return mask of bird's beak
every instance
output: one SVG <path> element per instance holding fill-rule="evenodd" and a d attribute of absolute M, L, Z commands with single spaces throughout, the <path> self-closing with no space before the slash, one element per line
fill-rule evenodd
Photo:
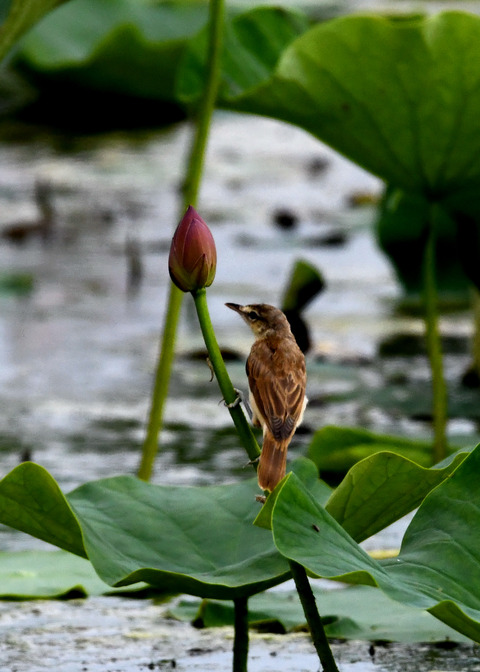
<path fill-rule="evenodd" d="M 243 306 L 233 303 L 226 303 L 225 305 L 236 312 L 241 314 L 242 312 Z"/>

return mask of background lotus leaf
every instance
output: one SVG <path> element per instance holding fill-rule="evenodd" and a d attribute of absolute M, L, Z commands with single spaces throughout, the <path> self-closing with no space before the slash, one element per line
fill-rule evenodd
<path fill-rule="evenodd" d="M 477 131 L 477 122 L 480 109 L 480 60 L 477 55 L 480 36 L 480 19 L 472 14 L 457 12 L 444 12 L 427 18 L 395 19 L 373 16 L 347 16 L 316 25 L 296 39 L 284 50 L 276 64 L 271 63 L 262 77 L 246 84 L 234 68 L 225 68 L 221 104 L 236 110 L 272 116 L 300 126 L 365 168 L 390 183 L 409 191 L 420 191 L 430 199 L 450 197 L 461 192 L 473 192 L 480 184 L 480 166 L 477 160 L 480 150 L 480 137 Z M 254 42 L 244 45 L 254 59 L 258 55 Z M 181 76 L 190 77 L 186 69 Z"/>
<path fill-rule="evenodd" d="M 8 0 L 0 10 L 0 61 L 2 60 L 20 37 L 49 11 L 67 0 L 11 0 L 9 3 Z"/>
<path fill-rule="evenodd" d="M 432 617 L 428 612 L 413 608 L 392 600 L 379 590 L 365 586 L 351 586 L 340 589 L 327 589 L 314 585 L 312 587 L 324 623 L 327 636 L 344 639 L 405 642 L 468 641 L 466 637 Z M 281 630 L 288 631 L 305 626 L 305 617 L 296 591 L 272 590 L 252 597 L 249 601 L 249 624 L 261 631 L 277 632 Z M 195 600 L 188 598 L 181 601 L 170 609 L 169 613 L 178 619 L 190 621 L 198 627 L 215 627 L 234 624 L 234 609 L 231 603 L 212 600 Z"/>
<path fill-rule="evenodd" d="M 426 467 L 431 466 L 432 460 L 432 445 L 430 441 L 418 440 L 396 436 L 379 434 L 360 428 L 340 427 L 328 425 L 315 432 L 308 448 L 308 457 L 316 463 L 320 472 L 345 472 L 360 460 L 383 451 L 395 453 Z"/>
<path fill-rule="evenodd" d="M 208 7 L 201 3 L 162 3 L 157 5 L 126 0 L 74 0 L 53 13 L 25 38 L 16 61 L 24 70 L 35 74 L 34 80 L 43 74 L 59 82 L 78 85 L 146 98 L 171 99 L 176 70 L 185 44 L 207 21 Z"/>

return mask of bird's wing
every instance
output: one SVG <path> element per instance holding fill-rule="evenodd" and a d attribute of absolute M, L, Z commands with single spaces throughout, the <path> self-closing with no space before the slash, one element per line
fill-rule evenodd
<path fill-rule="evenodd" d="M 294 358 L 276 357 L 266 343 L 261 341 L 254 344 L 247 362 L 247 372 L 250 388 L 258 410 L 273 436 L 279 440 L 289 438 L 293 433 L 302 414 L 304 405 L 306 377 L 304 357 L 300 351 L 294 353 Z"/>

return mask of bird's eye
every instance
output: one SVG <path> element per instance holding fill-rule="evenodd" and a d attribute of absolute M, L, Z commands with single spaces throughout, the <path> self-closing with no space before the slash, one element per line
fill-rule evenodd
<path fill-rule="evenodd" d="M 260 317 L 257 312 L 253 311 L 250 311 L 248 314 L 249 319 L 253 321 L 259 320 L 260 318 Z"/>

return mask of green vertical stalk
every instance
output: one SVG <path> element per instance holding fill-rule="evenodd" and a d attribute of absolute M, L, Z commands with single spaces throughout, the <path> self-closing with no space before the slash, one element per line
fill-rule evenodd
<path fill-rule="evenodd" d="M 447 451 L 446 429 L 447 423 L 447 390 L 444 373 L 438 310 L 438 298 L 436 282 L 436 269 L 435 256 L 436 246 L 435 223 L 435 207 L 433 204 L 430 209 L 431 214 L 430 219 L 428 236 L 425 248 L 423 268 L 423 289 L 425 313 L 426 340 L 432 378 L 434 444 L 433 451 L 434 464 L 445 458 Z"/>
<path fill-rule="evenodd" d="M 316 601 L 307 576 L 305 568 L 297 562 L 290 560 L 289 563 L 292 574 L 302 605 L 307 622 L 309 626 L 312 639 L 324 672 L 338 672 L 338 670 L 322 623 L 321 618 L 316 606 Z"/>
<path fill-rule="evenodd" d="M 202 99 L 199 105 L 198 114 L 196 118 L 196 129 L 190 152 L 187 172 L 183 188 L 185 208 L 190 204 L 195 206 L 198 196 L 203 170 L 206 149 L 220 80 L 221 68 L 221 55 L 223 43 L 224 9 L 224 0 L 210 0 L 208 49 L 207 64 L 207 79 Z"/>
<path fill-rule="evenodd" d="M 223 38 L 224 8 L 224 0 L 211 0 L 209 16 L 209 47 L 207 65 L 207 80 L 196 118 L 196 124 L 189 155 L 184 186 L 184 211 L 190 204 L 196 206 L 202 176 L 208 139 L 220 78 L 220 62 Z M 163 423 L 163 414 L 169 387 L 174 356 L 176 337 L 181 310 L 183 293 L 171 283 L 161 342 L 161 346 L 157 363 L 146 434 L 142 449 L 142 456 L 137 474 L 139 478 L 149 482 L 152 474 L 154 462 L 158 451 L 160 431 Z"/>
<path fill-rule="evenodd" d="M 248 623 L 248 598 L 238 598 L 234 600 L 234 635 L 233 656 L 233 672 L 247 672 L 249 640 Z"/>
<path fill-rule="evenodd" d="M 162 424 L 164 408 L 168 393 L 170 379 L 174 356 L 174 347 L 183 297 L 183 292 L 170 282 L 170 289 L 161 342 L 161 346 L 157 363 L 146 434 L 143 446 L 141 460 L 137 475 L 142 480 L 149 481 L 153 471 L 153 467 L 158 448 L 158 438 Z"/>
<path fill-rule="evenodd" d="M 206 291 L 204 288 L 192 294 L 203 337 L 206 345 L 210 361 L 226 405 L 231 404 L 237 399 L 237 393 L 232 384 L 219 348 L 209 314 L 206 296 Z M 229 407 L 230 413 L 240 439 L 251 461 L 254 462 L 260 456 L 260 449 L 250 426 L 239 403 L 238 405 Z"/>
<path fill-rule="evenodd" d="M 480 379 L 480 294 L 477 288 L 473 288 L 472 291 L 473 296 L 472 300 L 473 308 L 473 315 L 474 329 L 472 347 L 472 369 Z"/>

